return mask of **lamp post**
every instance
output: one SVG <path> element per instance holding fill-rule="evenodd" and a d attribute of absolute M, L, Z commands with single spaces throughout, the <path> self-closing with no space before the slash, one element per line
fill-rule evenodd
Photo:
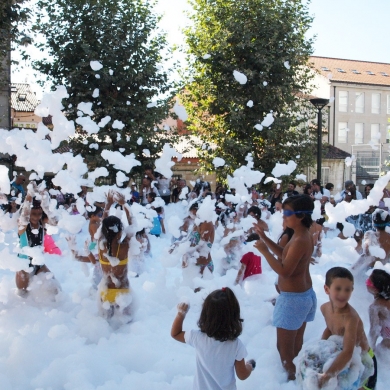
<path fill-rule="evenodd" d="M 329 103 L 329 99 L 318 98 L 314 98 L 309 101 L 316 107 L 318 111 L 317 134 L 317 178 L 320 182 L 321 184 L 321 176 L 322 148 L 322 109 Z"/>

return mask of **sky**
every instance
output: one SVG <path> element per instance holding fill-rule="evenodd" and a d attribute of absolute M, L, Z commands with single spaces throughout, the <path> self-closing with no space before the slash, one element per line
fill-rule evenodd
<path fill-rule="evenodd" d="M 309 6 L 309 12 L 314 18 L 311 28 L 308 32 L 308 37 L 316 36 L 314 47 L 314 55 L 359 60 L 390 63 L 390 45 L 387 40 L 388 34 L 388 20 L 390 13 L 390 0 L 313 0 Z M 170 41 L 176 43 L 181 43 L 184 39 L 180 33 L 180 27 L 184 27 L 187 21 L 182 12 L 190 9 L 186 0 L 159 0 L 157 9 L 165 13 L 161 25 L 168 33 Z"/>
<path fill-rule="evenodd" d="M 314 18 L 311 28 L 308 32 L 307 37 L 317 36 L 314 43 L 314 55 L 321 56 L 378 62 L 390 63 L 390 45 L 388 41 L 388 18 L 390 14 L 390 0 L 313 0 L 309 6 L 309 12 Z M 181 30 L 188 24 L 188 20 L 184 13 L 191 9 L 186 0 L 158 0 L 156 11 L 164 15 L 161 21 L 161 28 L 168 33 L 168 42 L 172 45 L 182 44 L 184 39 Z M 12 82 L 25 82 L 34 83 L 33 71 L 25 69 L 21 72 L 13 72 Z M 38 86 L 32 86 L 36 91 L 40 92 Z M 178 57 L 183 60 L 183 55 Z"/>

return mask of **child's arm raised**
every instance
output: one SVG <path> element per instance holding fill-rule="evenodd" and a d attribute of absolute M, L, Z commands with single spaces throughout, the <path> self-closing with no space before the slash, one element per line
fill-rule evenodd
<path fill-rule="evenodd" d="M 343 340 L 343 348 L 342 350 L 325 373 L 319 375 L 319 388 L 323 387 L 329 380 L 331 378 L 337 376 L 337 374 L 343 370 L 352 357 L 353 352 L 356 345 L 357 334 L 358 326 L 358 320 L 357 316 L 351 316 L 348 320 L 345 326 L 345 330 Z"/>
<path fill-rule="evenodd" d="M 281 258 L 282 256 L 283 250 L 284 248 L 276 243 L 268 237 L 265 234 L 264 229 L 260 227 L 256 224 L 254 227 L 255 232 L 259 235 L 261 239 L 265 244 L 276 256 Z M 258 244 L 256 243 L 255 247 Z"/>
<path fill-rule="evenodd" d="M 189 309 L 189 305 L 185 303 L 182 302 L 177 305 L 178 311 L 178 312 L 173 322 L 171 330 L 171 337 L 180 342 L 185 343 L 185 341 L 184 337 L 185 333 L 182 329 L 184 319 Z"/>

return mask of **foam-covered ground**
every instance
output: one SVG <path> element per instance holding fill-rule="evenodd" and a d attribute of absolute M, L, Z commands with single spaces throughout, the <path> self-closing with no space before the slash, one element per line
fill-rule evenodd
<path fill-rule="evenodd" d="M 139 278 L 132 277 L 130 281 L 136 305 L 131 323 L 115 329 L 97 314 L 96 293 L 91 293 L 91 266 L 74 261 L 71 257 L 65 239 L 60 234 L 55 236 L 64 256 L 46 255 L 46 263 L 61 285 L 62 291 L 53 302 L 39 291 L 42 285 L 37 281 L 36 288 L 28 298 L 17 296 L 14 281 L 14 270 L 10 270 L 10 263 L 17 260 L 14 254 L 9 254 L 17 238 L 15 233 L 8 232 L 0 246 L 0 390 L 29 389 L 106 390 L 119 389 L 150 389 L 157 390 L 172 389 L 183 390 L 191 388 L 195 369 L 195 350 L 189 346 L 177 342 L 170 337 L 170 330 L 178 302 L 185 297 L 192 305 L 184 323 L 184 330 L 195 328 L 203 300 L 210 291 L 225 286 L 232 287 L 239 300 L 244 320 L 244 330 L 240 337 L 247 348 L 249 356 L 257 361 L 256 369 L 246 381 L 237 381 L 238 389 L 286 390 L 299 388 L 296 383 L 287 383 L 276 347 L 276 332 L 271 323 L 273 307 L 268 300 L 276 296 L 274 285 L 276 275 L 262 260 L 263 274 L 241 286 L 233 286 L 237 271 L 229 271 L 224 277 L 215 272 L 211 279 L 199 281 L 205 288 L 196 294 L 188 287 L 183 285 L 180 259 L 168 256 L 167 250 L 170 244 L 170 234 L 160 238 L 151 237 L 152 257 L 147 259 L 146 270 Z M 353 248 L 353 241 L 327 238 L 323 244 L 323 257 L 311 269 L 314 287 L 320 305 L 328 299 L 323 289 L 325 271 L 335 265 L 350 266 L 358 257 Z M 368 307 L 373 298 L 365 291 L 365 275 L 361 275 L 356 281 L 351 303 L 358 311 L 363 320 L 367 333 L 369 329 Z M 305 335 L 305 341 L 320 339 L 325 325 L 319 308 L 314 322 L 309 323 Z M 387 389 L 390 382 L 390 372 L 380 359 L 377 390 Z M 167 221 L 172 215 L 183 215 L 182 205 L 171 205 L 165 208 Z M 218 251 L 218 244 L 212 250 Z"/>

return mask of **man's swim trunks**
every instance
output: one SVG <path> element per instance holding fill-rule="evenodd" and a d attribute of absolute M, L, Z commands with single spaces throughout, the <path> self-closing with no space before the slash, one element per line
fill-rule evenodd
<path fill-rule="evenodd" d="M 302 293 L 286 292 L 281 292 L 276 301 L 273 317 L 273 325 L 278 328 L 289 330 L 296 330 L 300 328 L 304 322 L 313 321 L 315 315 L 317 304 L 316 294 L 312 288 Z"/>

